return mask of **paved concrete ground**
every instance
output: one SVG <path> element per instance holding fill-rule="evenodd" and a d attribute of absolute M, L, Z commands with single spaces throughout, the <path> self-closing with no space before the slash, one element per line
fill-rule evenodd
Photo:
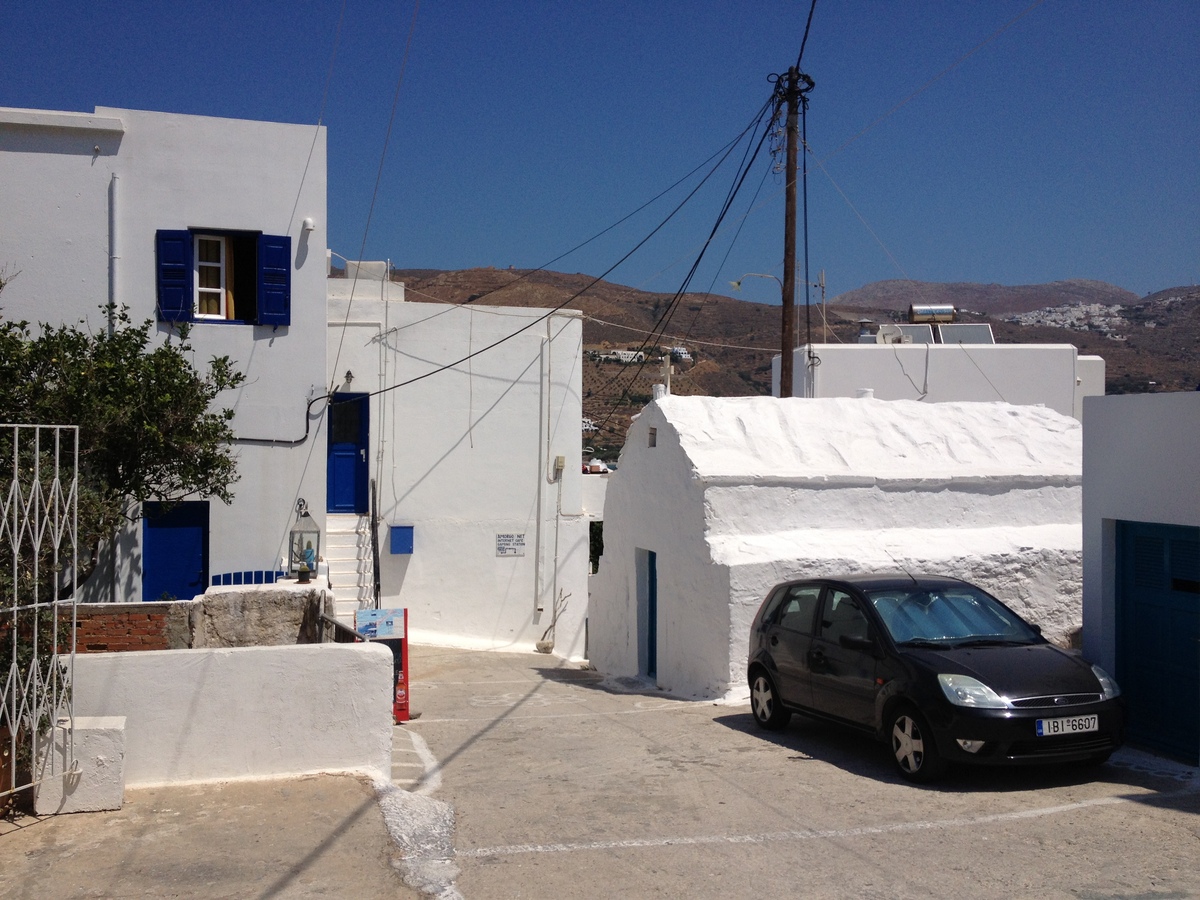
<path fill-rule="evenodd" d="M 550 656 L 414 648 L 411 663 L 414 722 L 395 730 L 393 778 L 404 790 L 379 795 L 361 781 L 339 776 L 129 792 L 122 811 L 24 821 L 19 829 L 0 823 L 0 897 L 415 897 L 414 885 L 444 898 L 777 897 L 941 897 L 1200 898 L 1200 772 L 1129 750 L 1098 770 L 958 771 L 934 788 L 912 787 L 895 777 L 881 747 L 837 729 L 797 718 L 782 734 L 766 735 L 755 730 L 747 707 L 678 701 L 635 681 L 611 681 Z"/>
<path fill-rule="evenodd" d="M 126 803 L 120 811 L 22 819 L 18 826 L 0 822 L 0 898 L 163 897 L 250 898 L 363 897 L 420 897 L 419 893 L 405 886 L 392 860 L 400 855 L 387 833 L 374 790 L 361 780 L 345 776 L 325 776 L 300 779 L 126 791 Z"/>
<path fill-rule="evenodd" d="M 453 804 L 457 824 L 453 839 L 454 886 L 465 898 L 718 897 L 989 897 L 1156 898 L 1200 896 L 1200 775 L 1196 770 L 1126 750 L 1101 769 L 960 770 L 933 789 L 910 786 L 895 776 L 880 745 L 799 717 L 778 736 L 756 731 L 747 707 L 676 701 L 635 682 L 615 683 L 547 656 L 413 649 L 411 697 L 421 716 L 408 727 L 414 756 L 434 756 L 438 764 L 408 787 Z"/>

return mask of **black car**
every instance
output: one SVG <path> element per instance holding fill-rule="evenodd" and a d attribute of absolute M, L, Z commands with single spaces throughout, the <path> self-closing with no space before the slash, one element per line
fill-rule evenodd
<path fill-rule="evenodd" d="M 809 579 L 781 584 L 770 592 L 757 613 L 750 632 L 748 671 L 753 716 L 760 727 L 772 730 L 784 727 L 794 712 L 848 724 L 888 743 L 901 776 L 920 783 L 938 778 L 948 763 L 1009 764 L 1069 762 L 1102 763 L 1123 741 L 1124 711 L 1117 684 L 1107 673 L 1043 639 L 1039 630 L 981 588 L 955 578 L 898 574 Z"/>

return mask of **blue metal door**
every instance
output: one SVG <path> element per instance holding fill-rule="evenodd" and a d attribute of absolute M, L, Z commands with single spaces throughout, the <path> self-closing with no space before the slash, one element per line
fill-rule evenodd
<path fill-rule="evenodd" d="M 327 512 L 365 514 L 368 510 L 368 466 L 367 455 L 369 428 L 369 395 L 339 393 L 334 395 L 331 403 L 328 433 L 327 490 Z"/>
<path fill-rule="evenodd" d="M 647 560 L 647 616 L 646 639 L 646 675 L 652 678 L 657 676 L 657 553 L 649 550 Z"/>
<path fill-rule="evenodd" d="M 1119 521 L 1117 535 L 1117 667 L 1116 676 L 1126 698 L 1128 713 L 1128 739 L 1196 765 L 1200 760 L 1200 529 L 1194 528 Z"/>
<path fill-rule="evenodd" d="M 166 598 L 189 600 L 205 591 L 208 585 L 209 511 L 208 501 L 190 501 L 169 506 L 159 503 L 146 503 L 144 508 L 142 554 L 142 601 L 155 601 Z"/>

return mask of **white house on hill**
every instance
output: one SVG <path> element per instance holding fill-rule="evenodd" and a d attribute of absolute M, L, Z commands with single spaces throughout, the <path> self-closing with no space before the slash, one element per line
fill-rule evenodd
<path fill-rule="evenodd" d="M 633 422 L 605 498 L 605 550 L 593 582 L 589 623 L 589 657 L 599 670 L 617 675 L 650 677 L 666 690 L 705 698 L 743 691 L 749 626 L 761 600 L 773 584 L 799 576 L 903 569 L 957 575 L 980 584 L 1043 628 L 1048 637 L 1064 642 L 1079 627 L 1081 612 L 1081 427 L 1078 421 L 1048 409 L 995 403 L 924 403 L 865 399 L 714 398 L 669 396 L 652 402 Z"/>

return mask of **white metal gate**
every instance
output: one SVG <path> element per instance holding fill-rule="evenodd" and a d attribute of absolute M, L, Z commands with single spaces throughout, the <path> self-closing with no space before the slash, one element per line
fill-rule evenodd
<path fill-rule="evenodd" d="M 71 686 L 74 665 L 78 560 L 77 527 L 79 442 L 77 426 L 4 425 L 0 425 L 0 694 L 0 813 L 10 808 L 16 793 L 74 768 Z M 39 733 L 44 735 L 52 725 L 63 725 L 60 752 L 38 754 Z"/>

